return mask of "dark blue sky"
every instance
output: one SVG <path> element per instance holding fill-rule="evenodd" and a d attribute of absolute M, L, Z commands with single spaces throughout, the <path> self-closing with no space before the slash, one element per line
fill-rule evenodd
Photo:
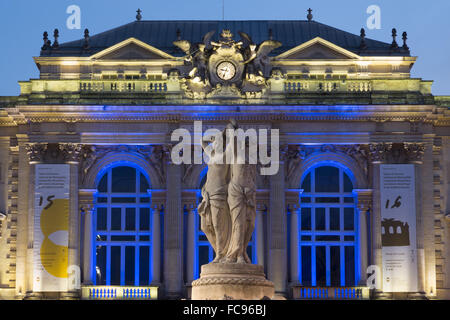
<path fill-rule="evenodd" d="M 214 20 L 222 19 L 222 0 L 172 0 L 168 1 L 140 0 L 0 0 L 1 43 L 0 48 L 0 96 L 19 95 L 19 86 L 16 81 L 38 78 L 39 74 L 32 57 L 39 55 L 43 31 L 48 31 L 51 37 L 55 28 L 60 30 L 60 43 L 83 38 L 83 29 L 88 28 L 91 35 L 134 21 L 138 7 L 143 9 L 143 20 L 195 19 Z M 409 38 L 408 42 L 412 55 L 420 57 L 413 69 L 412 77 L 434 80 L 433 95 L 450 95 L 450 0 L 319 0 L 225 0 L 225 20 L 286 19 L 306 20 L 306 10 L 311 6 L 315 20 L 358 35 L 362 26 L 366 28 L 367 37 L 391 43 L 391 28 L 396 27 L 400 36 L 406 29 Z M 65 11 L 69 5 L 78 5 L 81 9 L 81 30 L 69 30 L 66 26 L 66 21 L 69 16 Z M 366 22 L 369 15 L 365 12 L 370 5 L 378 5 L 381 9 L 381 29 L 368 30 Z M 401 44 L 401 35 L 397 40 Z"/>

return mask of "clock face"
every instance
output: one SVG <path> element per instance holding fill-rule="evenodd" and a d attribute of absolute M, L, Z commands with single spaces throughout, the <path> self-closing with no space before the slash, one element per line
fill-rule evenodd
<path fill-rule="evenodd" d="M 226 61 L 222 61 L 224 62 L 219 63 L 217 67 L 217 74 L 220 79 L 225 80 L 229 80 L 233 78 L 235 76 L 236 72 L 236 68 L 234 64 L 230 62 Z"/>

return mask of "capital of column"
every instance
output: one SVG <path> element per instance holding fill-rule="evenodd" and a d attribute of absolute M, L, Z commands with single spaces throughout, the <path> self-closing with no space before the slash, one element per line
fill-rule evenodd
<path fill-rule="evenodd" d="M 401 143 L 392 143 L 390 142 L 386 143 L 382 143 L 373 143 L 369 145 L 370 156 L 372 163 L 377 164 L 385 163 L 402 164 L 410 163 L 417 164 L 421 164 L 422 162 L 425 149 L 425 143 L 411 143 L 407 142 Z"/>
<path fill-rule="evenodd" d="M 25 144 L 25 148 L 28 156 L 28 160 L 30 164 L 36 164 L 42 162 L 43 162 L 44 156 L 47 151 L 48 144 L 46 143 L 34 143 L 32 144 Z"/>
<path fill-rule="evenodd" d="M 264 203 L 257 203 L 256 206 L 256 210 L 262 213 L 264 213 L 267 209 L 268 206 Z"/>
<path fill-rule="evenodd" d="M 387 158 L 387 154 L 391 151 L 392 145 L 392 143 L 373 143 L 369 144 L 369 149 L 371 162 L 375 164 L 379 164 L 385 162 Z"/>
<path fill-rule="evenodd" d="M 288 207 L 289 208 L 295 208 L 296 210 L 299 209 L 301 196 L 304 191 L 304 189 L 292 189 L 286 191 L 286 204 Z"/>
<path fill-rule="evenodd" d="M 156 212 L 156 210 L 159 214 L 162 210 L 163 204 L 161 203 L 152 203 L 151 205 L 151 209 L 152 209 L 155 214 Z"/>
<path fill-rule="evenodd" d="M 189 203 L 184 205 L 185 208 L 188 213 L 189 214 L 193 214 L 195 213 L 196 205 L 195 203 Z"/>
<path fill-rule="evenodd" d="M 371 189 L 355 189 L 351 192 L 356 196 L 357 200 L 357 206 L 360 211 L 365 213 L 366 212 L 372 208 L 372 200 L 373 190 Z"/>
<path fill-rule="evenodd" d="M 78 201 L 79 203 L 80 211 L 85 212 L 83 213 L 91 212 L 94 208 L 94 194 L 98 191 L 95 189 L 79 189 Z"/>
<path fill-rule="evenodd" d="M 60 143 L 59 145 L 59 149 L 61 152 L 63 156 L 65 162 L 72 164 L 78 164 L 80 161 L 82 153 L 83 146 L 82 144 L 66 143 Z"/>

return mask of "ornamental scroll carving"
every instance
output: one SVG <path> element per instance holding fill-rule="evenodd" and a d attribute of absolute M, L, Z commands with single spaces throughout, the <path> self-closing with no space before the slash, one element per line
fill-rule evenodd
<path fill-rule="evenodd" d="M 28 160 L 31 162 L 43 162 L 45 153 L 46 153 L 47 149 L 47 143 L 38 143 L 34 144 L 29 144 L 25 145 L 25 148 L 28 156 Z"/>
<path fill-rule="evenodd" d="M 369 175 L 369 146 L 360 144 L 350 145 L 334 145 L 326 144 L 324 145 L 311 146 L 297 145 L 290 145 L 284 148 L 284 160 L 286 164 L 286 179 L 289 180 L 298 169 L 303 161 L 314 154 L 325 153 L 333 153 L 345 155 L 353 159 L 367 178 Z"/>
<path fill-rule="evenodd" d="M 376 143 L 369 145 L 370 151 L 370 157 L 372 162 L 377 163 L 391 163 L 395 164 L 408 163 L 420 163 L 422 162 L 425 149 L 425 145 L 422 143 Z"/>
<path fill-rule="evenodd" d="M 82 151 L 83 146 L 84 145 L 80 144 L 66 143 L 68 144 L 59 144 L 58 146 L 61 153 L 65 161 L 66 162 L 79 162 Z"/>
<path fill-rule="evenodd" d="M 130 153 L 135 154 L 147 161 L 151 167 L 153 167 L 155 173 L 158 177 L 158 179 L 161 184 L 165 184 L 166 178 L 166 164 L 170 156 L 171 145 L 159 145 L 137 146 L 131 145 L 109 146 L 104 146 L 84 145 L 81 151 L 81 156 L 80 171 L 82 178 L 82 183 L 84 183 L 87 175 L 94 165 L 107 155 L 113 153 Z"/>
<path fill-rule="evenodd" d="M 56 163 L 75 162 L 79 162 L 83 145 L 80 144 L 72 143 L 34 143 L 25 145 L 25 146 L 30 163 L 36 163 L 40 162 L 53 164 Z"/>
<path fill-rule="evenodd" d="M 236 41 L 230 30 L 223 30 L 217 42 L 212 40 L 215 31 L 208 32 L 203 38 L 202 43 L 192 43 L 187 40 L 182 40 L 180 33 L 177 40 L 172 43 L 179 48 L 187 55 L 183 58 L 186 65 L 180 69 L 171 73 L 183 75 L 180 82 L 186 97 L 193 99 L 218 98 L 261 98 L 268 87 L 267 79 L 272 75 L 272 64 L 269 55 L 272 51 L 281 46 L 280 42 L 271 39 L 271 36 L 257 46 L 247 33 L 239 32 L 240 41 Z M 187 73 L 182 70 L 187 69 Z"/>

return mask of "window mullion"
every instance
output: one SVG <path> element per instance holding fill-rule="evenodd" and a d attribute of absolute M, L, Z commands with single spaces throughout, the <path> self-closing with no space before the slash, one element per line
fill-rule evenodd
<path fill-rule="evenodd" d="M 330 245 L 326 245 L 326 281 L 326 286 L 330 286 L 331 284 L 331 269 L 330 252 Z"/>
<path fill-rule="evenodd" d="M 110 245 L 106 245 L 106 284 L 107 286 L 111 285 L 111 247 Z"/>
<path fill-rule="evenodd" d="M 316 249 L 315 242 L 314 240 L 311 246 L 311 284 L 313 287 L 316 286 L 317 282 L 316 281 L 317 276 L 316 273 Z"/>
<path fill-rule="evenodd" d="M 123 286 L 125 285 L 125 245 L 120 245 L 120 255 L 121 253 L 120 259 L 121 257 L 120 266 L 120 285 Z"/>
<path fill-rule="evenodd" d="M 140 248 L 139 243 L 135 243 L 135 275 L 134 284 L 135 286 L 139 286 L 140 285 L 139 280 L 139 275 L 140 269 L 139 260 Z M 151 251 L 149 252 L 149 256 L 150 258 Z M 150 276 L 150 273 L 149 274 Z"/>
<path fill-rule="evenodd" d="M 344 287 L 345 287 L 346 283 L 345 282 L 345 267 L 346 269 L 345 260 L 345 247 L 346 246 L 342 245 L 340 247 L 340 268 L 341 266 L 340 274 L 341 286 Z"/>

